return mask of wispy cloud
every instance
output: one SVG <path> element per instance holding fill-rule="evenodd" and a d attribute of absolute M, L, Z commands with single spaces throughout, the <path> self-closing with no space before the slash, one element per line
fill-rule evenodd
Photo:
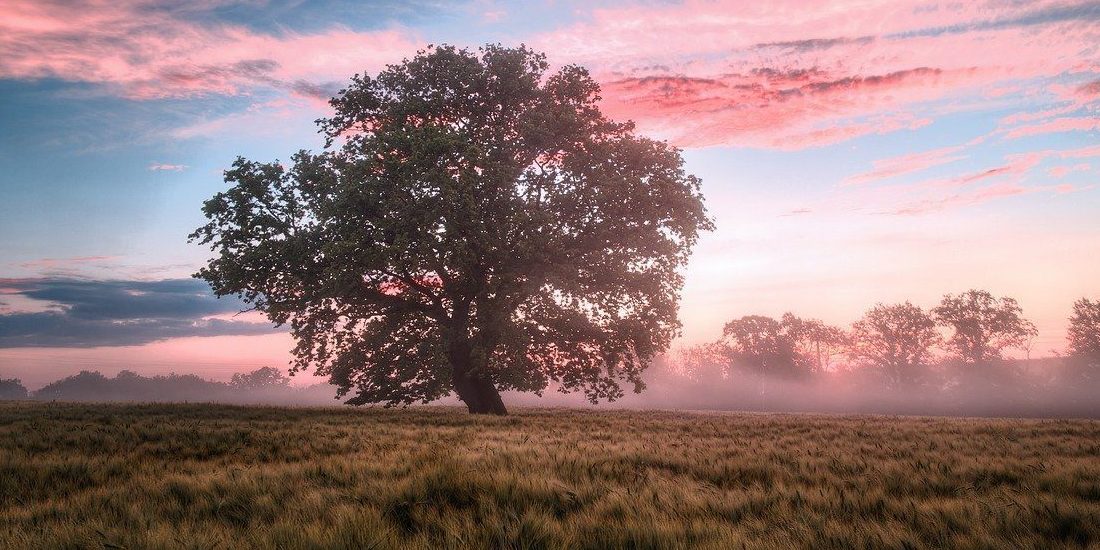
<path fill-rule="evenodd" d="M 1047 173 L 1054 178 L 1062 178 L 1073 172 L 1086 172 L 1090 170 L 1092 166 L 1088 163 L 1079 163 L 1074 165 L 1064 166 L 1056 166 L 1049 169 Z"/>
<path fill-rule="evenodd" d="M 1006 131 L 1003 136 L 1007 139 L 1016 139 L 1045 134 L 1078 131 L 1093 131 L 1100 130 L 1100 118 L 1094 117 L 1083 117 L 1079 118 L 1069 117 L 1064 117 L 1022 126 Z"/>
<path fill-rule="evenodd" d="M 19 267 L 36 270 L 53 270 L 63 268 L 70 268 L 75 266 L 112 261 L 120 258 L 120 256 L 106 255 L 96 255 L 94 256 L 86 256 L 63 258 L 42 258 L 20 263 Z"/>
<path fill-rule="evenodd" d="M 1034 173 L 1047 159 L 1085 158 L 1100 153 L 1100 146 L 1065 150 L 1045 150 L 1006 155 L 1003 164 L 951 177 L 927 180 L 907 185 L 878 188 L 879 197 L 886 199 L 878 213 L 901 215 L 916 215 L 978 205 L 1002 198 L 1028 194 L 1051 193 L 1059 195 L 1086 189 L 1069 184 L 1025 184 L 1029 175 Z"/>
<path fill-rule="evenodd" d="M 813 210 L 809 208 L 799 208 L 790 210 L 782 215 L 786 217 L 787 216 L 797 216 L 802 215 L 809 214 L 813 212 Z"/>
<path fill-rule="evenodd" d="M 996 199 L 1021 195 L 1046 192 L 1061 194 L 1071 193 L 1077 190 L 1074 186 L 1066 184 L 1046 186 L 1025 186 L 1015 183 L 1008 182 L 978 189 L 950 194 L 939 198 L 922 200 L 908 203 L 883 213 L 898 215 L 918 215 L 966 206 L 973 206 L 986 203 Z"/>
<path fill-rule="evenodd" d="M 1090 81 L 1077 87 L 1076 91 L 1078 95 L 1088 98 L 1100 97 L 1100 79 Z"/>
<path fill-rule="evenodd" d="M 604 108 L 615 118 L 636 120 L 643 131 L 687 147 L 730 145 L 793 150 L 837 143 L 858 137 L 915 129 L 931 124 L 935 104 L 970 95 L 989 97 L 1031 87 L 1060 75 L 1078 75 L 1071 93 L 1084 102 L 1100 97 L 1100 59 L 1094 45 L 1100 41 L 1100 6 L 1094 2 L 1042 0 L 1031 2 L 929 4 L 918 0 L 868 0 L 851 7 L 824 0 L 759 3 L 689 0 L 676 4 L 653 3 L 587 10 L 579 21 L 523 40 L 549 52 L 556 63 L 580 63 L 590 67 L 604 86 Z M 307 33 L 284 29 L 267 33 L 195 15 L 216 9 L 218 1 L 170 7 L 169 3 L 129 0 L 109 5 L 15 0 L 0 7 L 0 78 L 29 79 L 46 77 L 99 84 L 123 96 L 140 99 L 210 95 L 251 95 L 264 89 L 321 103 L 334 93 L 350 74 L 377 69 L 414 52 L 424 42 L 402 26 L 360 32 L 335 24 L 326 29 Z M 1081 121 L 1048 122 L 1011 131 L 1010 136 L 1095 129 Z M 496 5 L 476 4 L 477 16 L 492 22 L 505 14 Z"/>
<path fill-rule="evenodd" d="M 508 13 L 504 10 L 496 9 L 494 10 L 489 10 L 482 12 L 482 20 L 488 23 L 496 23 L 502 20 Z"/>
<path fill-rule="evenodd" d="M 1100 6 L 1092 2 L 960 3 L 932 5 L 916 0 L 871 0 L 854 7 L 821 0 L 773 3 L 687 1 L 682 3 L 596 9 L 589 20 L 538 37 L 535 43 L 562 57 L 591 65 L 604 83 L 605 106 L 616 116 L 637 120 L 641 128 L 683 146 L 733 145 L 793 149 L 830 144 L 861 136 L 915 128 L 921 124 L 875 125 L 866 122 L 909 112 L 914 121 L 928 120 L 923 112 L 962 96 L 1008 94 L 1004 90 L 1043 87 L 1045 80 L 1063 75 L 1100 72 L 1096 43 L 1100 40 Z M 976 101 L 971 109 L 989 108 Z"/>
<path fill-rule="evenodd" d="M 858 185 L 870 183 L 889 178 L 922 171 L 937 166 L 957 161 L 967 157 L 961 153 L 967 147 L 960 145 L 941 148 L 874 161 L 872 170 L 851 176 L 842 181 L 841 185 Z"/>
<path fill-rule="evenodd" d="M 62 278 L 33 278 L 29 279 L 0 279 L 0 288 L 6 289 L 4 293 L 44 305 L 34 310 L 8 310 L 0 315 L 0 348 L 25 347 L 75 347 L 130 346 L 179 337 L 264 334 L 278 331 L 269 324 L 226 320 L 224 314 L 240 311 L 246 307 L 240 301 L 232 298 L 216 299 L 204 283 L 190 279 L 173 279 L 154 281 L 129 281 Z"/>
<path fill-rule="evenodd" d="M 360 33 L 338 25 L 319 33 L 299 33 L 286 30 L 272 34 L 259 33 L 246 27 L 220 23 L 200 23 L 195 14 L 217 7 L 218 2 L 182 4 L 176 9 L 168 9 L 171 4 L 130 0 L 105 4 L 99 2 L 75 3 L 41 0 L 13 0 L 0 6 L 0 78 L 30 79 L 47 77 L 106 85 L 125 97 L 143 99 L 217 94 L 226 95 L 248 94 L 258 88 L 272 88 L 307 97 L 322 97 L 335 90 L 331 83 L 367 69 L 376 69 L 415 50 L 418 43 L 405 29 L 395 28 Z"/>
<path fill-rule="evenodd" d="M 919 173 L 926 169 L 960 161 L 967 157 L 966 151 L 979 144 L 987 141 L 988 135 L 983 135 L 964 144 L 941 147 L 937 149 L 887 158 L 874 162 L 871 171 L 861 173 L 842 179 L 842 187 L 877 183 L 879 180 Z M 927 180 L 924 186 L 961 186 L 977 183 L 984 179 L 1008 175 L 1019 175 L 1028 173 L 1039 164 L 1051 158 L 1087 158 L 1100 156 L 1100 144 L 1066 150 L 1045 150 L 1014 154 L 1005 158 L 1005 164 L 982 169 L 977 172 L 951 177 Z M 1061 176 L 1087 168 L 1088 164 L 1077 164 L 1073 169 L 1065 168 L 1052 168 L 1047 174 Z"/>
<path fill-rule="evenodd" d="M 169 171 L 182 172 L 189 167 L 186 165 L 180 164 L 176 164 L 158 163 L 154 162 L 148 166 L 148 170 L 153 171 Z"/>
<path fill-rule="evenodd" d="M 931 166 L 945 165 L 962 151 L 987 141 L 983 136 L 963 144 L 885 159 L 875 163 L 875 169 L 848 178 L 819 201 L 809 205 L 816 213 L 849 215 L 854 212 L 887 215 L 917 216 L 977 206 L 1015 196 L 1044 194 L 1054 196 L 1090 190 L 1096 186 L 1064 183 L 1050 184 L 1051 177 L 1061 177 L 1073 172 L 1090 170 L 1090 163 L 1077 162 L 1069 166 L 1050 166 L 1054 163 L 1100 157 L 1100 145 L 1065 149 L 1047 149 L 1004 155 L 1000 163 L 975 167 L 972 162 L 959 166 L 959 171 L 952 175 L 914 179 L 910 177 Z M 889 178 L 897 179 L 886 183 L 879 182 Z"/>

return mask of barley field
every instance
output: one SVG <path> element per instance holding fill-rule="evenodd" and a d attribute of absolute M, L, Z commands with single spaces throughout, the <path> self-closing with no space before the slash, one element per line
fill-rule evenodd
<path fill-rule="evenodd" d="M 405 410 L 249 407 L 198 404 L 112 405 L 0 402 L 0 548 L 825 548 L 1100 548 L 1100 421 L 1083 421 L 521 409 L 509 417 L 473 417 L 455 408 L 420 408 Z"/>

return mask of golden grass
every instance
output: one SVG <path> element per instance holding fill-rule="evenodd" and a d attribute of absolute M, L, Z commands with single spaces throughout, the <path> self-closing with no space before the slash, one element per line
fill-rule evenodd
<path fill-rule="evenodd" d="M 0 403 L 0 548 L 886 548 L 1047 548 L 1100 546 L 1100 422 L 750 414 L 553 410 L 521 410 L 506 418 L 472 417 L 456 409 L 428 408 L 405 410 L 302 409 L 211 405 L 115 405 Z"/>

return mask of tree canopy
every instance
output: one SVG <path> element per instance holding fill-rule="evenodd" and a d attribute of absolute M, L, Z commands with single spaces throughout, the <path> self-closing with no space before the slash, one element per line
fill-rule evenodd
<path fill-rule="evenodd" d="M 1069 345 L 1069 352 L 1072 355 L 1086 356 L 1100 362 L 1100 300 L 1095 301 L 1083 298 L 1076 301 L 1069 322 L 1067 337 Z"/>
<path fill-rule="evenodd" d="M 290 378 L 283 374 L 279 369 L 269 366 L 265 366 L 246 373 L 234 373 L 228 385 L 235 390 L 249 391 L 285 388 L 289 386 Z"/>
<path fill-rule="evenodd" d="M 1034 325 L 1022 316 L 1022 311 L 1015 299 L 1006 297 L 998 299 L 986 290 L 970 290 L 958 295 L 945 295 L 940 305 L 931 310 L 937 321 L 951 329 L 952 333 L 946 344 L 948 348 L 969 364 L 978 364 L 1001 358 L 1005 348 L 1024 347 L 1036 333 Z"/>
<path fill-rule="evenodd" d="M 21 380 L 17 379 L 4 379 L 0 378 L 0 400 L 11 400 L 24 399 L 28 397 L 28 391 L 22 384 Z"/>
<path fill-rule="evenodd" d="M 792 378 L 802 377 L 824 370 L 828 356 L 836 352 L 845 341 L 845 335 L 840 329 L 825 324 L 819 320 L 800 318 L 790 313 L 785 313 L 780 320 L 765 316 L 751 315 L 732 320 L 725 325 L 722 338 L 712 346 L 715 354 L 723 359 L 730 368 L 740 368 L 759 373 Z"/>
<path fill-rule="evenodd" d="M 621 397 L 623 384 L 642 390 L 641 371 L 679 332 L 677 313 L 683 266 L 700 231 L 711 229 L 696 177 L 685 173 L 680 152 L 667 144 L 634 135 L 632 124 L 610 121 L 599 112 L 599 86 L 582 67 L 566 66 L 551 73 L 545 56 L 527 49 L 491 45 L 474 52 L 449 46 L 433 47 L 372 77 L 359 75 L 330 102 L 336 114 L 318 122 L 327 142 L 322 152 L 297 152 L 290 165 L 238 159 L 224 177 L 233 186 L 204 203 L 209 222 L 190 236 L 217 254 L 196 276 L 207 280 L 218 295 L 239 295 L 277 324 L 289 324 L 296 341 L 294 370 L 312 368 L 329 377 L 353 403 L 407 404 L 434 400 L 455 391 L 472 412 L 506 413 L 498 390 L 541 392 L 553 383 L 562 391 L 581 391 L 592 401 Z"/>
<path fill-rule="evenodd" d="M 908 302 L 890 305 L 878 304 L 852 325 L 850 355 L 854 360 L 879 367 L 887 380 L 894 388 L 914 384 L 922 372 L 934 359 L 933 348 L 942 341 L 935 320 L 924 310 Z"/>
<path fill-rule="evenodd" d="M 1069 320 L 1067 335 L 1069 355 L 1079 368 L 1079 375 L 1095 380 L 1100 379 L 1100 300 L 1092 300 L 1085 298 L 1081 298 L 1074 303 L 1073 312 Z"/>

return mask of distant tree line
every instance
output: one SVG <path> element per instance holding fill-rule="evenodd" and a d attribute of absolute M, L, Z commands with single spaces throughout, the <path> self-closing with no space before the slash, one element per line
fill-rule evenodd
<path fill-rule="evenodd" d="M 332 403 L 335 393 L 331 386 L 324 384 L 303 388 L 292 387 L 288 376 L 275 367 L 264 367 L 245 373 L 235 373 L 228 383 L 205 379 L 193 374 L 146 376 L 127 370 L 120 371 L 113 379 L 95 371 L 84 371 L 54 382 L 36 391 L 30 392 L 16 379 L 0 380 L 0 400 L 15 400 L 24 399 L 78 401 L 205 402 L 275 403 Z"/>
<path fill-rule="evenodd" d="M 740 405 L 770 408 L 767 402 L 790 404 L 790 382 L 811 383 L 827 377 L 835 390 L 846 387 L 854 400 L 873 394 L 896 400 L 905 394 L 934 408 L 976 403 L 1058 401 L 1060 406 L 1085 405 L 1094 409 L 1100 387 L 1100 302 L 1082 298 L 1075 303 L 1069 322 L 1067 356 L 1030 361 L 1030 346 L 1037 333 L 1034 325 L 1025 318 L 1016 300 L 976 289 L 955 295 L 947 294 L 937 306 L 927 310 L 908 302 L 876 305 L 846 329 L 787 313 L 780 318 L 752 315 L 730 320 L 717 341 L 687 349 L 682 354 L 675 370 L 695 381 L 706 393 L 727 392 L 740 397 Z M 1012 349 L 1024 351 L 1029 360 L 1009 359 L 1005 354 Z"/>
<path fill-rule="evenodd" d="M 19 379 L 0 379 L 0 400 L 17 400 L 27 398 L 28 392 Z"/>

